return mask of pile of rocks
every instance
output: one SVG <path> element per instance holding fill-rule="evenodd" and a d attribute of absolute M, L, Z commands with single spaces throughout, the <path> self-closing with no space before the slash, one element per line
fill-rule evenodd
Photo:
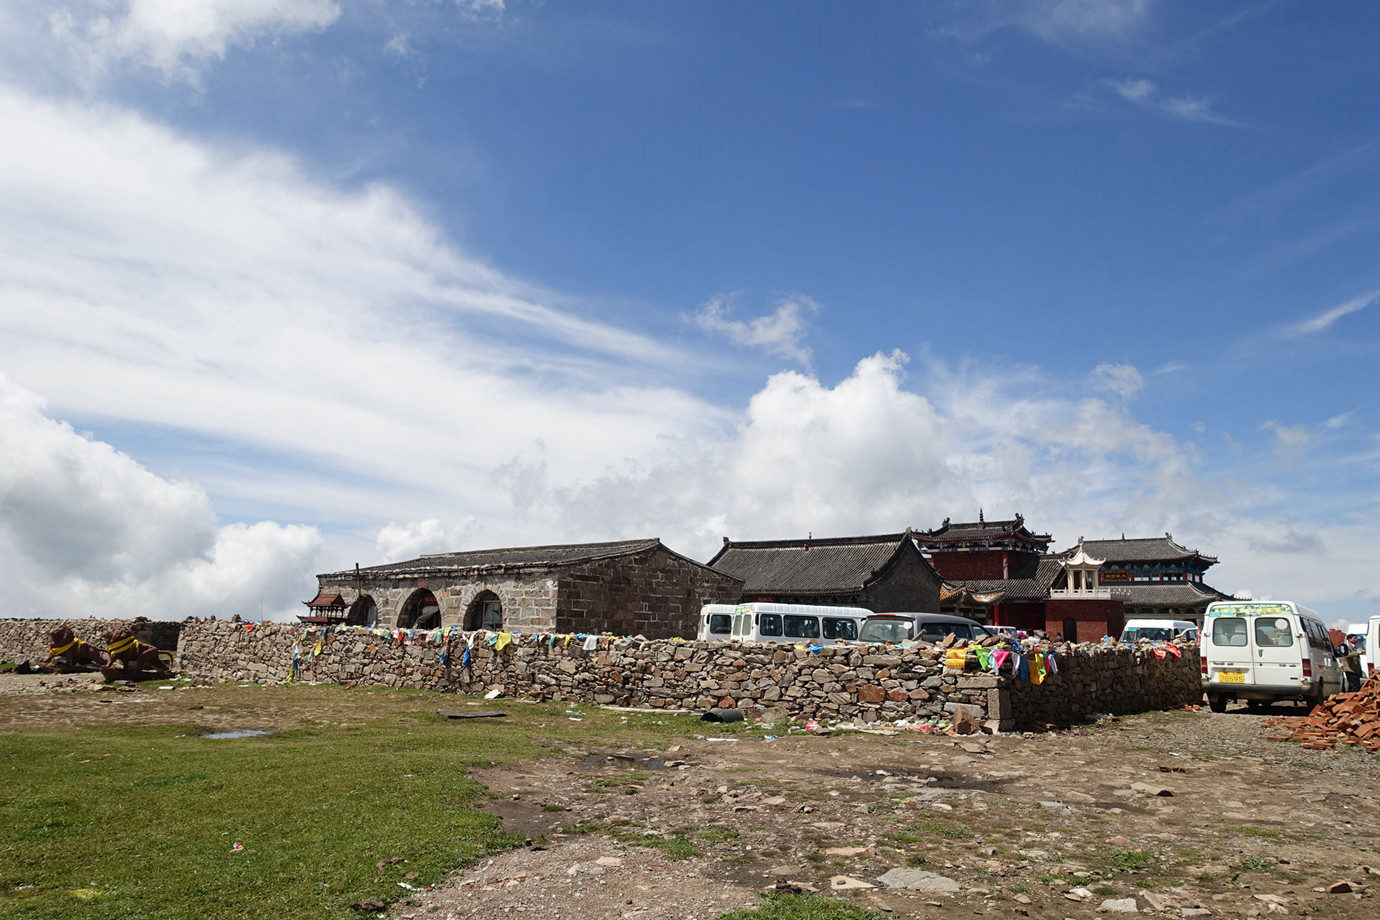
<path fill-rule="evenodd" d="M 1282 726 L 1287 733 L 1269 736 L 1272 741 L 1298 741 L 1306 750 L 1330 750 L 1338 745 L 1361 745 L 1369 753 L 1380 752 L 1380 679 L 1370 678 L 1358 691 L 1336 695 L 1315 706 L 1307 717 L 1278 717 L 1265 720 L 1263 724 L 1269 726 Z"/>

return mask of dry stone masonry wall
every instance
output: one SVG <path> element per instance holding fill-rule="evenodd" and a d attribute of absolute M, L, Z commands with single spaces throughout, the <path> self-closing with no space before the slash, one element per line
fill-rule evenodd
<path fill-rule="evenodd" d="M 699 711 L 718 706 L 781 711 L 801 719 L 883 721 L 959 715 L 995 731 L 1076 722 L 1093 713 L 1123 713 L 1195 703 L 1201 699 L 1196 646 L 1186 648 L 1182 657 L 1157 658 L 1150 649 L 1075 647 L 1055 656 L 1060 670 L 1039 686 L 975 669 L 975 656 L 968 656 L 969 670 L 944 667 L 944 650 L 932 647 L 838 646 L 812 651 L 778 644 L 713 643 L 597 637 L 588 649 L 585 638 L 514 636 L 491 645 L 492 635 L 446 630 L 411 634 L 365 629 L 304 627 L 278 623 L 256 624 L 193 618 L 180 623 L 179 666 L 183 675 L 218 681 L 284 682 L 289 680 L 417 688 L 479 694 L 497 690 L 509 697 Z M 0 620 L 0 660 L 42 659 L 54 621 Z M 72 621 L 80 637 L 96 642 L 107 621 Z"/>

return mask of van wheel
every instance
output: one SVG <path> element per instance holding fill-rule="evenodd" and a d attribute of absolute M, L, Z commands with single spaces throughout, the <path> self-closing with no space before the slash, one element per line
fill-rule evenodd
<path fill-rule="evenodd" d="M 1220 713 L 1225 711 L 1227 704 L 1227 700 L 1224 694 L 1216 693 L 1218 694 L 1208 694 L 1208 701 L 1211 712 Z"/>

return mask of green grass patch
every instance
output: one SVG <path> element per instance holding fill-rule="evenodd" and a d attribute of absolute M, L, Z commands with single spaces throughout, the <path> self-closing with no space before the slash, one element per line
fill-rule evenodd
<path fill-rule="evenodd" d="M 922 821 L 916 823 L 912 826 L 916 832 L 927 837 L 943 837 L 949 839 L 968 839 L 973 836 L 972 832 L 961 825 L 948 824 L 940 821 Z"/>
<path fill-rule="evenodd" d="M 464 705 L 455 694 L 317 687 L 225 687 L 140 696 L 141 705 L 100 706 L 73 729 L 0 733 L 0 916 L 29 920 L 201 920 L 208 917 L 311 920 L 352 916 L 349 905 L 372 896 L 388 902 L 408 895 L 397 883 L 412 871 L 418 888 L 519 841 L 504 833 L 497 818 L 482 810 L 488 794 L 468 769 L 546 755 L 562 743 L 587 743 L 592 734 L 604 743 L 655 746 L 668 737 L 686 737 L 700 727 L 694 717 L 627 718 L 590 708 L 581 724 L 568 722 L 558 704 L 502 704 L 510 716 L 504 720 L 448 721 L 432 711 Z M 242 725 L 285 729 L 261 738 L 206 740 L 188 704 L 193 701 L 221 718 L 242 714 Z M 0 701 L 0 725 L 32 703 L 17 696 Z M 154 714 L 182 724 L 133 724 Z M 304 712 L 319 717 L 303 726 Z"/>
<path fill-rule="evenodd" d="M 712 844 L 724 843 L 739 839 L 742 834 L 738 831 L 730 828 L 722 827 L 711 827 L 703 831 L 699 836 L 706 842 Z"/>
<path fill-rule="evenodd" d="M 687 835 L 677 833 L 667 837 L 640 835 L 631 835 L 619 838 L 625 843 L 630 845 L 657 849 L 661 851 L 669 858 L 675 860 L 689 859 L 698 856 L 700 852 Z"/>
<path fill-rule="evenodd" d="M 1106 859 L 1107 864 L 1114 868 L 1124 871 L 1135 871 L 1148 869 L 1156 865 L 1155 857 L 1149 850 L 1142 849 L 1138 850 L 1120 850 L 1111 852 Z"/>
<path fill-rule="evenodd" d="M 763 903 L 755 908 L 723 914 L 719 920 L 883 920 L 882 914 L 845 901 L 812 895 L 771 892 L 760 894 Z"/>
<path fill-rule="evenodd" d="M 1275 839 L 1280 840 L 1285 839 L 1290 835 L 1286 830 L 1275 828 L 1264 828 L 1247 825 L 1230 825 L 1222 829 L 1222 833 L 1232 835 Z"/>

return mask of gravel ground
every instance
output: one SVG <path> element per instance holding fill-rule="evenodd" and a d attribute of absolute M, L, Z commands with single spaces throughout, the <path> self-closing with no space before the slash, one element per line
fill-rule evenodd
<path fill-rule="evenodd" d="M 1374 808 L 1380 759 L 1356 750 L 1317 752 L 1266 740 L 1261 715 L 1297 713 L 1283 704 L 1270 713 L 1155 712 L 1056 733 L 955 739 L 907 732 L 700 739 L 657 752 L 573 750 L 564 758 L 487 771 L 479 776 L 495 794 L 493 808 L 512 830 L 532 836 L 533 845 L 464 872 L 392 909 L 403 920 L 505 916 L 528 912 L 584 918 L 708 918 L 754 902 L 757 892 L 781 886 L 847 899 L 891 917 L 937 917 L 963 913 L 1040 917 L 1095 917 L 1128 910 L 1173 917 L 1321 916 L 1374 919 L 1369 863 L 1380 865 L 1380 825 Z M 886 887 L 881 878 L 921 887 Z M 1343 880 L 1352 891 L 1328 893 Z"/>

